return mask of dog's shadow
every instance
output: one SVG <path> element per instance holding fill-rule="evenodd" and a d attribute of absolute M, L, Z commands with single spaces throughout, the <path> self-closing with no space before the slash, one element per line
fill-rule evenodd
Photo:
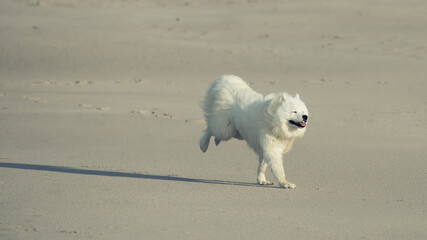
<path fill-rule="evenodd" d="M 0 167 L 4 168 L 8 168 L 30 170 L 44 171 L 84 175 L 103 176 L 113 177 L 132 178 L 146 179 L 157 180 L 169 181 L 184 182 L 195 183 L 216 184 L 225 185 L 242 186 L 253 187 L 276 188 L 273 186 L 259 185 L 255 183 L 251 183 L 231 181 L 219 180 L 202 179 L 181 177 L 173 175 L 157 175 L 141 173 L 122 172 L 118 171 L 95 170 L 78 168 L 66 167 L 62 166 L 42 165 L 36 164 L 14 163 L 0 162 Z"/>

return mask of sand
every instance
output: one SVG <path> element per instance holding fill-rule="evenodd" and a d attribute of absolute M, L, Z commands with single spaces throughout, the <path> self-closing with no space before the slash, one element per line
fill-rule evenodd
<path fill-rule="evenodd" d="M 427 145 L 427 44 L 427 2 L 419 0 L 367 1 L 247 1 L 237 0 L 215 1 L 137 1 L 5 0 L 0 2 L 0 239 L 320 239 L 427 239 Z M 299 94 L 309 108 L 310 118 L 306 135 L 296 141 L 293 149 L 284 159 L 288 180 L 297 184 L 296 190 L 256 186 L 257 156 L 241 141 L 233 140 L 210 147 L 205 155 L 199 150 L 198 141 L 205 127 L 200 103 L 212 80 L 226 72 L 242 76 L 255 90 L 264 94 L 282 91 Z M 277 183 L 268 171 L 267 178 Z"/>

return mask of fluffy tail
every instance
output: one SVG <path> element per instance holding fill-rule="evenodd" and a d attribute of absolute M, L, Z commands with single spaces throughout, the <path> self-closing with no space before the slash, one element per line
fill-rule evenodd
<path fill-rule="evenodd" d="M 215 136 L 215 144 L 218 145 L 221 141 L 225 141 L 237 136 L 238 135 L 240 136 L 231 121 L 234 109 L 236 95 L 239 90 L 249 88 L 249 86 L 239 77 L 231 75 L 223 75 L 212 83 L 206 94 L 203 104 L 204 115 L 208 126 L 205 133 L 200 140 L 200 148 L 204 153 L 208 149 L 211 136 Z"/>

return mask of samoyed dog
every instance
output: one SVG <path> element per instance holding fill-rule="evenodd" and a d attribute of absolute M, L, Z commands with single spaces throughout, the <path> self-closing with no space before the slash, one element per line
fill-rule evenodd
<path fill-rule="evenodd" d="M 273 184 L 266 180 L 265 173 L 267 166 L 269 166 L 280 187 L 294 189 L 296 185 L 287 181 L 285 175 L 282 159 L 283 154 L 289 152 L 296 138 L 302 137 L 306 130 L 308 115 L 308 111 L 304 103 L 300 99 L 298 94 L 292 96 L 285 93 L 271 94 L 264 96 L 254 91 L 239 77 L 232 75 L 224 75 L 213 82 L 206 94 L 203 105 L 204 114 L 207 124 L 207 128 L 200 140 L 200 147 L 203 152 L 207 151 L 212 135 L 215 139 L 215 144 L 234 138 L 246 141 L 259 157 L 259 163 L 257 180 L 258 184 L 265 185 L 271 185 Z"/>

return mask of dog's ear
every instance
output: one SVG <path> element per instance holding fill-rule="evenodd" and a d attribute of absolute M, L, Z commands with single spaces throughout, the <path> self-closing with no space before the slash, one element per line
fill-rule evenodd
<path fill-rule="evenodd" d="M 272 93 L 267 95 L 263 98 L 266 100 L 271 100 L 276 97 L 276 94 Z"/>
<path fill-rule="evenodd" d="M 287 100 L 287 97 L 285 93 L 277 93 L 279 94 L 275 94 L 271 99 L 269 105 L 269 109 L 273 109 L 275 110 Z"/>
<path fill-rule="evenodd" d="M 277 101 L 281 103 L 285 102 L 287 99 L 287 95 L 284 93 L 279 93 L 277 96 Z"/>
<path fill-rule="evenodd" d="M 300 99 L 298 92 L 295 96 L 295 99 L 300 100 Z"/>
<path fill-rule="evenodd" d="M 287 97 L 286 96 L 284 93 L 277 93 L 279 94 L 271 93 L 273 94 L 269 94 L 264 97 L 265 100 L 270 100 L 271 102 L 280 103 L 285 102 Z"/>

